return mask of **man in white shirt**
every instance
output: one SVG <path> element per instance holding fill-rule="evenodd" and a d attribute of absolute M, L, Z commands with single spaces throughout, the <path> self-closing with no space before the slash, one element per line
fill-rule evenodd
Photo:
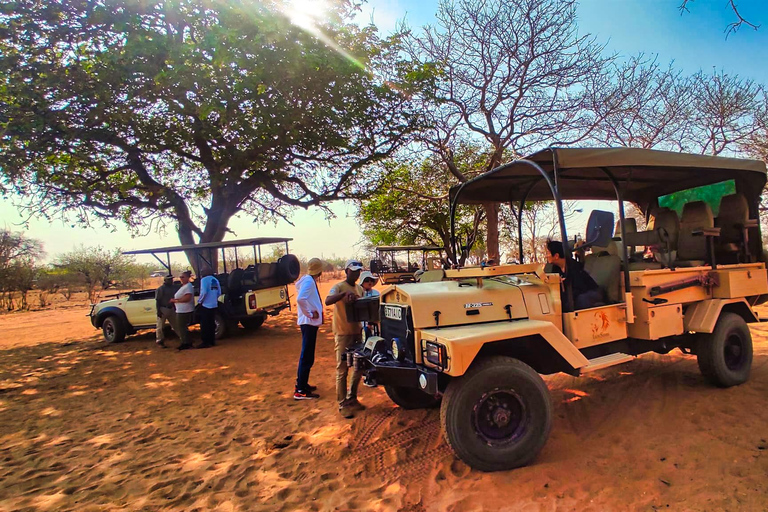
<path fill-rule="evenodd" d="M 294 400 L 318 399 L 319 395 L 315 393 L 316 387 L 308 384 L 310 371 L 314 363 L 316 342 L 318 330 L 324 319 L 323 306 L 318 289 L 317 282 L 322 272 L 322 261 L 317 258 L 311 258 L 308 263 L 308 273 L 296 283 L 297 297 L 298 323 L 302 334 L 302 349 L 298 365 L 297 378 L 294 395 Z"/>
<path fill-rule="evenodd" d="M 191 271 L 185 271 L 180 274 L 181 287 L 170 301 L 175 306 L 177 325 L 177 331 L 181 339 L 181 344 L 177 350 L 183 350 L 192 348 L 193 346 L 190 340 L 190 336 L 188 328 L 192 318 L 195 306 L 194 301 L 194 288 L 190 281 L 191 277 Z"/>

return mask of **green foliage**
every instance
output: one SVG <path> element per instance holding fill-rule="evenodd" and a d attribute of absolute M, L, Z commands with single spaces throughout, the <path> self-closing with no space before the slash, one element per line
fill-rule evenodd
<path fill-rule="evenodd" d="M 148 276 L 150 265 L 142 266 L 136 264 L 132 256 L 122 255 L 121 248 L 110 251 L 99 246 L 91 248 L 82 246 L 72 251 L 59 255 L 54 262 L 54 266 L 71 280 L 71 276 L 79 276 L 91 302 L 95 302 L 97 289 L 103 290 L 112 287 L 134 283 L 141 274 Z"/>
<path fill-rule="evenodd" d="M 42 244 L 38 240 L 27 238 L 24 234 L 15 233 L 3 228 L 0 232 L 0 307 L 9 310 L 15 309 L 17 305 L 20 309 L 28 309 L 27 294 L 32 288 L 40 271 L 39 260 L 44 254 Z M 14 300 L 17 293 L 20 295 L 18 304 Z"/>
<path fill-rule="evenodd" d="M 229 219 L 242 210 L 260 221 L 288 216 L 292 207 L 322 205 L 326 201 L 363 194 L 376 174 L 372 167 L 407 142 L 406 135 L 417 127 L 418 117 L 406 93 L 426 76 L 399 58 L 398 38 L 380 39 L 374 27 L 360 27 L 349 22 L 354 5 L 343 0 L 331 5 L 327 18 L 316 27 L 298 28 L 284 13 L 291 10 L 283 0 L 182 0 L 174 2 L 128 0 L 79 2 L 20 0 L 0 5 L 0 135 L 3 187 L 21 194 L 30 213 L 46 216 L 61 215 L 87 224 L 95 216 L 109 223 L 120 221 L 135 229 L 175 223 L 182 243 L 217 241 L 225 236 Z"/>
<path fill-rule="evenodd" d="M 703 201 L 709 204 L 712 210 L 714 216 L 718 216 L 720 203 L 722 197 L 736 192 L 734 179 L 722 182 L 694 188 L 659 197 L 658 200 L 659 206 L 669 208 L 675 210 L 681 217 L 684 205 L 689 202 L 696 201 Z"/>
<path fill-rule="evenodd" d="M 449 259 L 457 261 L 450 246 L 450 209 L 448 193 L 450 187 L 460 182 L 447 172 L 435 156 L 419 162 L 394 161 L 389 164 L 388 172 L 372 195 L 360 203 L 358 214 L 365 235 L 372 245 L 401 245 L 424 244 L 441 246 L 447 249 Z M 462 206 L 458 209 L 456 231 L 461 245 L 470 245 L 468 241 L 475 241 L 475 246 L 483 247 L 483 237 L 479 224 L 482 217 L 481 211 L 474 207 Z M 483 170 L 484 153 L 472 145 L 464 145 L 455 153 L 455 159 L 464 176 L 473 177 Z"/>

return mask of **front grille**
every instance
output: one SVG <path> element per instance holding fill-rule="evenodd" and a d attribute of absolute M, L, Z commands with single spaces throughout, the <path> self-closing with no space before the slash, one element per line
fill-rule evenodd
<path fill-rule="evenodd" d="M 381 336 L 389 343 L 394 338 L 400 338 L 405 349 L 405 353 L 404 360 L 414 362 L 414 338 L 413 319 L 410 306 L 405 306 L 385 303 L 380 305 L 380 326 Z"/>

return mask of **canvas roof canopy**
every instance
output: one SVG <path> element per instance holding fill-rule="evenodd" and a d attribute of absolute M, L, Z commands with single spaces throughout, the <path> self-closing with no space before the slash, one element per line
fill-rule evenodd
<path fill-rule="evenodd" d="M 451 189 L 451 199 L 464 204 L 476 204 L 485 202 L 542 201 L 555 199 L 547 181 L 536 168 L 524 161 L 531 161 L 539 165 L 556 185 L 561 199 L 617 200 L 617 196 L 612 179 L 617 183 L 624 199 L 638 204 L 642 207 L 654 203 L 657 197 L 678 191 L 733 179 L 738 193 L 744 194 L 751 205 L 755 205 L 766 182 L 766 167 L 763 161 L 690 154 L 634 148 L 547 148 L 524 159 L 510 162 Z M 557 164 L 557 176 L 553 171 Z"/>
<path fill-rule="evenodd" d="M 409 251 L 441 251 L 444 249 L 442 247 L 431 245 L 427 245 L 423 246 L 419 245 L 407 245 L 405 246 L 380 246 L 376 247 L 376 251 L 386 252 Z"/>
<path fill-rule="evenodd" d="M 192 245 L 186 245 L 127 251 L 122 253 L 127 255 L 134 254 L 150 254 L 158 252 L 175 252 L 191 250 L 210 249 L 216 249 L 249 246 L 254 246 L 277 243 L 282 243 L 292 241 L 292 238 L 272 237 L 261 237 L 218 242 L 211 242 Z"/>

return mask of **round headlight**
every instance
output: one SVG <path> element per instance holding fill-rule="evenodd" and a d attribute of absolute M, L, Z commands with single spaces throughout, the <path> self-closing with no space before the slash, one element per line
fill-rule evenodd
<path fill-rule="evenodd" d="M 285 289 L 281 289 L 279 294 L 281 299 L 285 300 L 284 299 L 286 298 Z"/>
<path fill-rule="evenodd" d="M 399 360 L 399 344 L 397 339 L 396 338 L 392 340 L 391 346 L 391 350 L 393 357 L 397 360 Z"/>
<path fill-rule="evenodd" d="M 419 384 L 422 389 L 426 389 L 428 383 L 427 380 L 426 376 L 423 374 L 422 373 L 419 377 Z"/>

